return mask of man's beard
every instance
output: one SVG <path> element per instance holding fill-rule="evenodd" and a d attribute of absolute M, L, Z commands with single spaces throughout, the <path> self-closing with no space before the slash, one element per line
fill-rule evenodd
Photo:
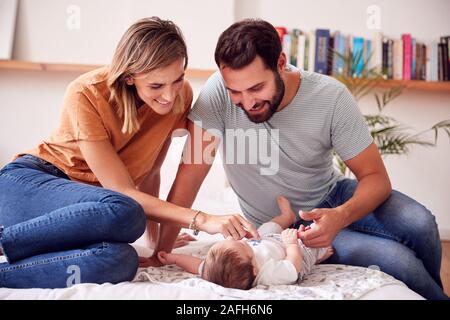
<path fill-rule="evenodd" d="M 261 106 L 264 108 L 266 103 L 269 107 L 264 112 L 257 114 L 252 114 L 248 112 L 245 108 L 242 108 L 245 112 L 250 121 L 255 123 L 259 123 L 267 121 L 271 118 L 278 108 L 284 96 L 285 90 L 285 85 L 278 72 L 274 72 L 275 80 L 275 87 L 276 91 L 273 97 L 269 102 L 269 100 L 265 100 L 258 103 L 253 106 L 257 108 Z"/>

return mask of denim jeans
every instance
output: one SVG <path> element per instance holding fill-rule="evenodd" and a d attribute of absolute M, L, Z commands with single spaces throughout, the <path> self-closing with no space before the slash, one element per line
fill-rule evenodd
<path fill-rule="evenodd" d="M 72 181 L 61 171 L 51 164 L 39 158 L 29 155 L 25 155 L 6 165 L 0 172 L 0 245 L 8 262 L 0 263 L 0 286 L 12 288 L 63 288 L 78 283 L 115 283 L 132 280 L 138 268 L 138 257 L 136 251 L 129 244 L 139 238 L 145 230 L 146 220 L 142 207 L 131 198 L 111 190 Z"/>
<path fill-rule="evenodd" d="M 380 270 L 402 281 L 411 289 L 427 299 L 448 299 L 443 290 L 440 276 L 441 258 L 441 243 L 435 218 L 430 211 L 416 201 L 401 193 L 394 190 L 388 199 L 372 212 L 339 232 L 333 243 L 335 254 L 323 263 L 342 264 L 366 267 L 371 266 L 378 266 Z M 333 208 L 342 204 L 352 197 L 357 185 L 357 181 L 350 179 L 339 180 L 332 191 L 327 196 L 317 208 Z M 302 224 L 310 224 L 301 220 L 295 224 L 295 228 Z"/>

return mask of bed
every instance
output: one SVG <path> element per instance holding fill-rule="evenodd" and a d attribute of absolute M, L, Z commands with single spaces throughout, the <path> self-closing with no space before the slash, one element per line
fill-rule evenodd
<path fill-rule="evenodd" d="M 382 272 L 375 269 L 330 264 L 328 265 L 318 265 L 313 268 L 312 273 L 299 283 L 295 285 L 272 286 L 268 287 L 260 286 L 247 291 L 225 288 L 203 280 L 196 276 L 185 272 L 175 266 L 166 266 L 159 268 L 140 268 L 133 281 L 116 284 L 105 283 L 101 285 L 93 284 L 80 284 L 64 289 L 16 289 L 0 288 L 0 299 L 51 299 L 60 300 L 83 299 L 101 299 L 130 300 L 143 299 L 166 300 L 233 300 L 240 299 L 263 300 L 274 300 L 278 299 L 295 300 L 360 300 L 386 299 L 419 300 L 424 298 L 407 288 L 405 284 Z M 219 240 L 221 236 L 213 236 L 201 234 L 198 240 L 190 243 L 187 247 L 175 249 L 175 252 L 191 254 L 201 257 L 205 256 L 208 249 L 214 242 Z M 143 246 L 142 241 L 138 241 L 133 245 L 141 255 L 151 255 L 151 250 Z"/>
<path fill-rule="evenodd" d="M 80 284 L 64 289 L 16 289 L 0 288 L 0 299 L 162 299 L 166 300 L 249 299 L 323 299 L 343 300 L 360 299 L 394 299 L 415 300 L 424 298 L 411 290 L 403 283 L 384 273 L 374 269 L 340 265 L 318 265 L 313 268 L 312 273 L 297 285 L 283 286 L 259 287 L 247 291 L 227 289 L 205 281 L 174 266 L 167 266 L 160 268 L 139 269 L 133 281 L 113 285 L 109 283 L 100 285 L 92 284 Z M 224 213 L 241 212 L 236 196 L 228 183 L 222 166 L 220 156 L 214 163 L 197 196 L 192 208 L 200 208 L 207 213 Z M 169 150 L 168 155 L 161 169 L 161 198 L 165 199 L 169 191 L 176 173 L 184 143 L 184 138 L 175 138 Z M 212 236 L 201 232 L 197 241 L 192 242 L 186 247 L 175 249 L 175 252 L 185 253 L 203 257 L 211 245 L 222 238 L 219 234 Z M 151 254 L 151 250 L 145 245 L 145 235 L 133 244 L 139 254 L 143 256 Z"/>

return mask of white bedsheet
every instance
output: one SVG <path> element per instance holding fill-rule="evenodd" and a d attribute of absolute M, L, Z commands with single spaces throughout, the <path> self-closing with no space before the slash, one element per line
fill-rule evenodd
<path fill-rule="evenodd" d="M 297 285 L 263 287 L 259 286 L 247 291 L 224 288 L 209 282 L 205 281 L 174 266 L 167 266 L 160 268 L 139 269 L 135 279 L 131 282 L 125 282 L 115 285 L 108 283 L 100 285 L 94 284 L 80 284 L 66 289 L 16 289 L 0 288 L 0 299 L 144 299 L 184 300 L 255 299 L 332 299 L 336 300 L 359 299 L 397 299 L 414 300 L 423 298 L 406 287 L 403 283 L 380 271 L 364 268 L 340 265 L 319 265 L 314 267 L 312 273 Z M 177 252 L 188 253 L 203 257 L 212 243 L 218 239 L 214 237 L 202 237 L 202 239 L 191 243 L 187 247 L 176 249 Z M 135 247 L 141 255 L 150 254 L 150 250 L 135 243 Z"/>

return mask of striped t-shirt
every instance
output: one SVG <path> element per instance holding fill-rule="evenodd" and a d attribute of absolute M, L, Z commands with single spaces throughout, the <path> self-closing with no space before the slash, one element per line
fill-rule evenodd
<path fill-rule="evenodd" d="M 188 116 L 190 120 L 211 133 L 222 138 L 221 153 L 226 174 L 231 186 L 237 195 L 242 210 L 246 218 L 257 227 L 279 214 L 276 197 L 281 194 L 289 200 L 297 215 L 299 210 L 310 211 L 319 204 L 342 176 L 334 166 L 332 154 L 333 148 L 344 161 L 353 158 L 369 146 L 373 141 L 363 117 L 354 99 L 346 87 L 338 81 L 330 77 L 316 73 L 300 70 L 301 83 L 298 92 L 289 105 L 277 112 L 266 122 L 256 123 L 250 121 L 244 111 L 232 103 L 220 72 L 213 74 L 206 83 Z"/>

